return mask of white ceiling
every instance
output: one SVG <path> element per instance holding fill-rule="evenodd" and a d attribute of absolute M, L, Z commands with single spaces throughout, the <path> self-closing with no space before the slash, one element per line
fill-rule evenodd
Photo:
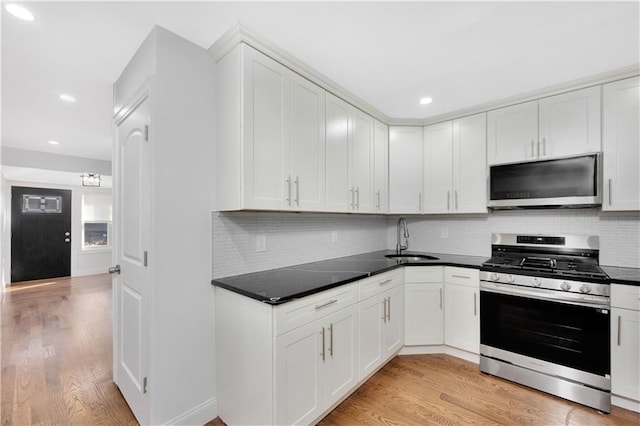
<path fill-rule="evenodd" d="M 640 63 L 640 2 L 566 2 L 256 2 L 23 2 L 35 16 L 34 22 L 19 21 L 2 9 L 2 145 L 12 147 L 99 159 L 111 158 L 112 84 L 155 23 L 207 48 L 238 20 L 391 118 L 427 118 L 561 83 Z M 69 105 L 57 98 L 60 93 L 73 94 L 78 102 Z M 424 107 L 417 103 L 422 96 L 433 96 L 433 104 Z M 60 141 L 58 147 L 47 144 L 48 140 Z"/>

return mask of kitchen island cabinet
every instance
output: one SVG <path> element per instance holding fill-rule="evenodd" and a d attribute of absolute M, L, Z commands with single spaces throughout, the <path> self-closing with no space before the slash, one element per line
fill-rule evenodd
<path fill-rule="evenodd" d="M 601 90 L 599 85 L 574 91 L 489 111 L 487 118 L 487 161 L 489 165 L 528 161 L 597 152 L 601 151 Z"/>

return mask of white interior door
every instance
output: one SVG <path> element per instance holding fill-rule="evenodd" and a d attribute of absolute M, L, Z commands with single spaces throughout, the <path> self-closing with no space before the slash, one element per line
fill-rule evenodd
<path fill-rule="evenodd" d="M 147 265 L 147 251 L 150 244 L 150 154 L 148 128 L 150 122 L 148 93 L 144 95 L 128 109 L 130 111 L 116 123 L 114 196 L 116 207 L 116 226 L 115 259 L 122 273 L 114 275 L 114 321 L 115 325 L 114 334 L 114 379 L 137 419 L 142 424 L 149 423 L 149 400 L 147 392 L 147 383 L 149 360 L 150 275 Z"/>

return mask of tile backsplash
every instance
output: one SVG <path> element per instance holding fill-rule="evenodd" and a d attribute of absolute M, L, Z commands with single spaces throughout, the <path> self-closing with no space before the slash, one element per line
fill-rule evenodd
<path fill-rule="evenodd" d="M 214 212 L 212 216 L 213 258 L 213 277 L 216 278 L 265 270 L 384 249 L 387 247 L 387 218 L 383 216 L 265 212 Z M 264 238 L 264 251 L 257 251 L 259 240 Z M 334 234 L 338 239 L 333 242 Z"/>
<path fill-rule="evenodd" d="M 559 209 L 557 210 L 512 210 L 494 211 L 485 215 L 470 215 L 406 216 L 410 233 L 409 250 L 432 252 L 486 256 L 490 256 L 491 233 L 518 233 L 584 235 L 598 235 L 600 239 L 600 264 L 630 267 L 640 267 L 640 213 L 604 213 L 596 209 Z M 390 216 L 389 220 L 388 235 L 390 246 L 395 246 L 397 216 Z"/>
<path fill-rule="evenodd" d="M 217 278 L 265 270 L 395 247 L 397 216 L 266 212 L 213 212 L 212 217 L 213 278 Z M 407 216 L 410 234 L 408 250 L 483 256 L 489 257 L 491 232 L 514 233 L 593 235 L 600 235 L 600 264 L 640 268 L 640 213 L 603 213 L 597 209 L 528 210 L 494 211 L 484 215 L 451 215 Z M 264 250 L 257 250 L 264 240 Z M 334 233 L 338 240 L 333 242 Z"/>

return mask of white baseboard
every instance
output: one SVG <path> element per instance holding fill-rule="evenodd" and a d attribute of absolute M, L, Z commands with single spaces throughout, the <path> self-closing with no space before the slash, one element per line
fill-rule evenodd
<path fill-rule="evenodd" d="M 480 355 L 444 345 L 425 345 L 423 346 L 404 346 L 399 353 L 399 355 L 435 354 L 446 354 L 475 363 L 479 365 Z"/>
<path fill-rule="evenodd" d="M 640 413 L 640 401 L 636 401 L 616 395 L 611 394 L 612 404 L 613 405 L 626 409 Z"/>
<path fill-rule="evenodd" d="M 212 398 L 196 406 L 184 413 L 166 422 L 165 425 L 200 426 L 216 418 L 217 416 L 217 398 Z"/>

